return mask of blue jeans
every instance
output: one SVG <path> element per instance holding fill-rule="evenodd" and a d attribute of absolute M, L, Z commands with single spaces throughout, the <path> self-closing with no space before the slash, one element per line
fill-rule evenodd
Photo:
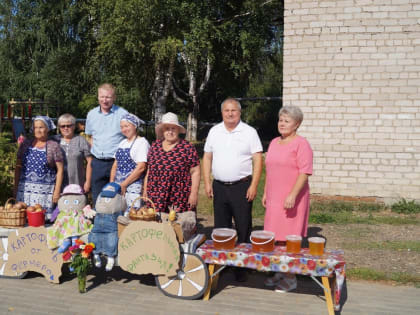
<path fill-rule="evenodd" d="M 117 255 L 118 243 L 118 226 L 117 219 L 119 215 L 122 215 L 122 212 L 118 212 L 113 214 L 105 214 L 97 213 L 95 219 L 93 228 L 89 235 L 88 240 L 96 245 L 93 251 L 94 254 L 98 254 L 102 253 L 109 257 L 114 257 Z"/>
<path fill-rule="evenodd" d="M 96 204 L 96 200 L 102 189 L 110 180 L 110 173 L 112 166 L 114 162 L 114 159 L 98 159 L 94 156 L 91 163 L 92 170 L 91 183 L 91 188 L 93 203 L 94 207 Z"/>

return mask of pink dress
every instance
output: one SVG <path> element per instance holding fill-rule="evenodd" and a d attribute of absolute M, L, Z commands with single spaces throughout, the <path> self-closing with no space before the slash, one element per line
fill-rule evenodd
<path fill-rule="evenodd" d="M 308 183 L 303 187 L 296 199 L 295 207 L 291 209 L 285 210 L 283 206 L 285 200 L 295 183 L 299 174 L 306 174 L 311 175 L 313 166 L 313 153 L 309 143 L 306 139 L 300 136 L 295 136 L 297 137 L 287 144 L 279 144 L 280 137 L 273 139 L 270 144 L 267 152 L 265 161 L 266 167 L 266 211 L 265 216 L 264 229 L 275 233 L 275 239 L 279 241 L 285 241 L 286 235 L 293 234 L 303 236 L 307 236 L 307 229 L 309 213 L 309 187 Z"/>

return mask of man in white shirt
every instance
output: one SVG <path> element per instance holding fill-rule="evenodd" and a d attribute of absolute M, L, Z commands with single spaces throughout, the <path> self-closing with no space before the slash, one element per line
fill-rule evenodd
<path fill-rule="evenodd" d="M 223 121 L 210 129 L 204 148 L 203 167 L 204 180 L 206 193 L 209 198 L 213 198 L 214 212 L 214 224 L 216 228 L 231 228 L 233 217 L 238 237 L 238 243 L 248 242 L 252 228 L 252 203 L 257 193 L 257 189 L 262 170 L 262 147 L 261 142 L 255 129 L 241 121 L 241 105 L 236 99 L 228 98 L 221 105 Z M 211 172 L 214 180 L 211 184 Z"/>

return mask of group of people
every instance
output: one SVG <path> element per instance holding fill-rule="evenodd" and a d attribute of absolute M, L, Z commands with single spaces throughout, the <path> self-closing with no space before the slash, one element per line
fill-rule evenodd
<path fill-rule="evenodd" d="M 145 138 L 138 136 L 137 130 L 143 121 L 123 108 L 114 104 L 116 99 L 115 87 L 108 83 L 98 86 L 98 106 L 87 114 L 85 133 L 91 141 L 75 134 L 75 118 L 69 114 L 60 115 L 57 123 L 61 134 L 49 139 L 48 132 L 56 127 L 47 116 L 35 116 L 33 123 L 33 139 L 26 139 L 18 150 L 15 178 L 16 199 L 29 204 L 39 203 L 46 209 L 48 219 L 64 187 L 69 184 L 78 184 L 87 192 L 91 191 L 94 205 L 104 186 L 111 182 L 119 184 L 129 206 L 142 196 L 151 200 L 159 212 L 168 212 L 171 207 L 182 213 L 196 210 L 201 173 L 199 156 L 194 146 L 179 136 L 187 131 L 179 122 L 177 115 L 170 112 L 163 115 L 160 123 L 156 125 L 156 139 L 151 146 Z M 232 218 L 238 237 L 238 243 L 249 242 L 252 229 L 252 203 L 256 196 L 263 167 L 263 148 L 256 130 L 241 120 L 241 105 L 235 98 L 228 98 L 221 104 L 222 122 L 211 128 L 205 143 L 202 169 L 206 195 L 214 201 L 214 228 L 232 228 Z M 264 229 L 275 233 L 276 242 L 284 243 L 287 235 L 294 234 L 306 237 L 309 212 L 309 191 L 308 178 L 312 173 L 312 150 L 307 140 L 296 133 L 303 119 L 302 111 L 296 106 L 284 106 L 279 111 L 278 130 L 279 136 L 272 140 L 265 157 L 266 177 L 262 202 L 266 209 Z M 278 273 L 266 280 L 266 285 L 275 286 L 278 291 L 289 291 L 296 288 L 296 279 L 293 275 Z M 237 267 L 235 273 L 238 281 L 246 281 L 246 272 Z"/>

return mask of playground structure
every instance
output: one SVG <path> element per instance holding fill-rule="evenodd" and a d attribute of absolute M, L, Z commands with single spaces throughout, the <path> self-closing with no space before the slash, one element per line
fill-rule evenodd
<path fill-rule="evenodd" d="M 16 141 L 20 135 L 26 136 L 26 128 L 27 123 L 32 121 L 32 117 L 38 115 L 48 115 L 54 120 L 56 120 L 60 111 L 59 105 L 52 101 L 30 100 L 32 99 L 24 100 L 16 100 L 12 99 L 6 104 L 0 104 L 0 132 L 2 132 L 5 125 L 6 124 L 10 123 L 11 125 L 13 140 Z"/>

